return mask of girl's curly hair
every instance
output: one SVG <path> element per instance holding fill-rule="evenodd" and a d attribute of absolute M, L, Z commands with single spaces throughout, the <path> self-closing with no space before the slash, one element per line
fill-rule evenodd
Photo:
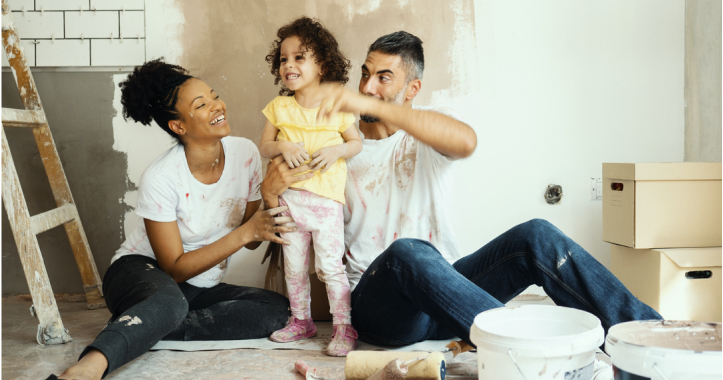
<path fill-rule="evenodd" d="M 270 52 L 265 58 L 266 62 L 271 66 L 271 72 L 275 77 L 274 85 L 278 85 L 282 80 L 280 73 L 280 51 L 283 40 L 290 37 L 296 36 L 300 39 L 301 47 L 311 50 L 314 54 L 315 62 L 320 66 L 322 75 L 321 82 L 337 82 L 343 85 L 349 81 L 348 74 L 351 67 L 350 62 L 340 50 L 337 42 L 333 35 L 316 20 L 302 15 L 302 17 L 280 28 L 277 34 L 278 39 L 272 42 Z M 295 93 L 283 85 L 278 95 L 292 95 Z"/>
<path fill-rule="evenodd" d="M 181 142 L 177 135 L 168 126 L 169 120 L 178 120 L 181 116 L 176 109 L 179 88 L 184 82 L 194 77 L 189 75 L 187 70 L 180 66 L 166 63 L 162 57 L 155 60 L 149 61 L 140 66 L 135 67 L 134 71 L 122 82 L 118 84 L 121 89 L 121 101 L 124 120 L 130 118 L 137 122 L 147 125 L 154 121 L 166 132 L 177 141 Z"/>

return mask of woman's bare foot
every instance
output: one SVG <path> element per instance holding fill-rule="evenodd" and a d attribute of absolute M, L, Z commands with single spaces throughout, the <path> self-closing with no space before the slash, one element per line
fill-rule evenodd
<path fill-rule="evenodd" d="M 100 380 L 108 365 L 107 359 L 103 353 L 97 350 L 93 349 L 74 365 L 58 376 L 59 379 L 78 380 Z"/>

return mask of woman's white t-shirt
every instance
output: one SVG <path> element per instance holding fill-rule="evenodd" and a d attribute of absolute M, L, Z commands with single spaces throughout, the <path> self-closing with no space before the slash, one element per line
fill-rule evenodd
<path fill-rule="evenodd" d="M 213 243 L 240 226 L 245 212 L 247 203 L 261 199 L 260 188 L 262 171 L 260 155 L 256 146 L 250 140 L 239 137 L 226 137 L 221 140 L 225 154 L 225 166 L 220 179 L 214 184 L 204 184 L 195 179 L 189 169 L 183 146 L 179 144 L 166 151 L 146 168 L 141 178 L 139 186 L 136 214 L 143 218 L 159 222 L 177 222 L 183 246 L 184 252 L 192 251 Z M 112 262 L 123 256 L 134 254 L 156 259 L 148 239 L 144 223 L 139 223 L 137 228 L 130 234 L 110 262 Z M 189 284 L 199 287 L 212 287 L 219 283 L 225 275 L 230 257 L 214 267 L 188 280 Z"/>

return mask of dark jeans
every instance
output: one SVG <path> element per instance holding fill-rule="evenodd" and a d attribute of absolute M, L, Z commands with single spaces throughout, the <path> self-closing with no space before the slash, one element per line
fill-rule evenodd
<path fill-rule="evenodd" d="M 210 288 L 201 288 L 185 283 L 178 284 L 160 268 L 155 260 L 141 255 L 130 255 L 119 258 L 109 268 L 104 277 L 103 287 L 106 303 L 112 315 L 111 319 L 92 344 L 83 351 L 81 358 L 92 348 L 100 350 L 108 360 L 108 368 L 104 376 L 146 352 L 160 340 L 237 340 L 269 337 L 272 332 L 285 326 L 289 316 L 289 302 L 286 297 L 271 291 L 222 283 Z"/>
<path fill-rule="evenodd" d="M 483 311 L 502 306 L 533 284 L 541 286 L 557 305 L 571 307 L 592 313 L 600 319 L 605 332 L 615 324 L 632 320 L 663 319 L 658 313 L 634 297 L 615 276 L 581 247 L 547 221 L 535 219 L 512 228 L 472 254 L 460 259 L 451 266 L 429 242 L 413 239 L 398 239 L 371 264 L 352 293 L 352 322 L 361 340 L 373 344 L 397 346 L 410 344 L 428 339 L 449 339 L 456 336 L 471 344 L 469 336 L 474 317 Z"/>

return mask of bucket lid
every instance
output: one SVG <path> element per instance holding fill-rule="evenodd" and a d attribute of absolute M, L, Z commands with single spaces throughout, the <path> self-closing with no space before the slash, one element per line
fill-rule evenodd
<path fill-rule="evenodd" d="M 544 305 L 522 305 L 524 306 L 506 307 L 488 310 L 476 316 L 470 332 L 470 338 L 477 346 L 488 344 L 517 351 L 521 355 L 566 355 L 578 352 L 593 350 L 602 345 L 604 333 L 599 319 L 590 313 L 576 309 L 558 306 Z"/>
<path fill-rule="evenodd" d="M 709 351 L 718 352 L 722 351 L 723 336 L 721 323 L 690 321 L 668 321 L 653 320 L 649 321 L 635 321 L 622 323 L 614 326 L 610 329 L 607 338 L 607 342 L 613 345 L 622 344 L 648 348 L 653 347 L 683 351 L 704 352 Z"/>

